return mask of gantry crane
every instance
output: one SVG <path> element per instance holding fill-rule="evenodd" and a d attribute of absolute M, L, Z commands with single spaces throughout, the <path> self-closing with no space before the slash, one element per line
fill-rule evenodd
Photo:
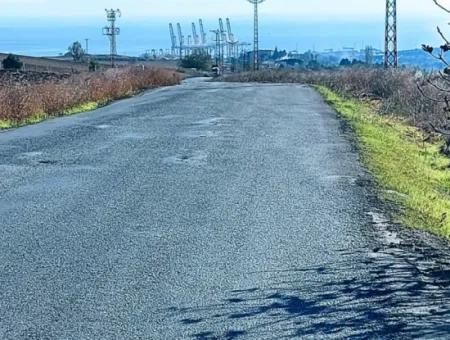
<path fill-rule="evenodd" d="M 184 41 L 184 37 L 182 33 L 181 23 L 177 23 L 178 36 L 179 42 L 179 56 L 181 60 L 183 57 Z"/>
<path fill-rule="evenodd" d="M 174 30 L 173 25 L 171 22 L 169 25 L 170 36 L 171 38 L 171 51 L 172 55 L 176 55 L 177 43 L 177 39 Z"/>
<path fill-rule="evenodd" d="M 198 48 L 200 44 L 200 39 L 197 33 L 197 31 L 196 26 L 194 22 L 192 22 L 192 35 L 194 42 L 195 47 Z"/>
<path fill-rule="evenodd" d="M 235 58 L 237 54 L 237 46 L 238 42 L 235 38 L 234 34 L 232 32 L 230 19 L 228 18 L 226 18 L 227 29 L 228 37 L 228 41 L 230 53 L 230 57 L 233 58 Z"/>

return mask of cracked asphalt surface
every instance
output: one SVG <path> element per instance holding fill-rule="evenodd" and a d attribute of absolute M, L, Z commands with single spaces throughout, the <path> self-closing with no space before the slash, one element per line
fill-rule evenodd
<path fill-rule="evenodd" d="M 151 91 L 95 111 L 0 133 L 0 339 L 209 339 L 374 338 L 450 338 L 450 258 L 447 244 L 423 233 L 407 230 L 386 221 L 385 206 L 377 200 L 370 177 L 361 165 L 350 134 L 313 89 L 299 85 L 210 83 L 195 79 L 175 87 Z"/>

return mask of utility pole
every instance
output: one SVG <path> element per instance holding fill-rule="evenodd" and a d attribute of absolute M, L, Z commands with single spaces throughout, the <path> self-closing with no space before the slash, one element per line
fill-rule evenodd
<path fill-rule="evenodd" d="M 121 17 L 121 12 L 119 9 L 113 10 L 115 9 L 105 9 L 107 15 L 107 19 L 110 25 L 103 28 L 103 34 L 109 37 L 110 41 L 110 48 L 111 66 L 114 67 L 115 65 L 115 57 L 117 54 L 117 42 L 116 38 L 120 33 L 120 28 L 116 27 L 116 23 L 117 17 Z"/>
<path fill-rule="evenodd" d="M 89 40 L 87 37 L 85 40 L 85 53 L 88 54 L 89 54 Z"/>
<path fill-rule="evenodd" d="M 219 68 L 220 72 L 222 71 L 222 64 L 221 66 L 222 58 L 222 52 L 221 54 L 222 48 L 221 34 L 222 35 L 220 28 L 216 30 L 212 30 L 210 31 L 216 35 L 215 41 L 216 45 L 215 50 L 215 54 L 216 64 Z"/>
<path fill-rule="evenodd" d="M 259 70 L 259 26 L 258 9 L 258 5 L 266 0 L 246 0 L 249 2 L 254 5 L 254 39 L 253 66 L 253 70 L 255 71 Z"/>
<path fill-rule="evenodd" d="M 386 0 L 386 11 L 385 34 L 385 58 L 384 62 L 385 68 L 396 68 L 398 65 L 398 56 L 397 33 L 397 7 L 396 0 Z"/>

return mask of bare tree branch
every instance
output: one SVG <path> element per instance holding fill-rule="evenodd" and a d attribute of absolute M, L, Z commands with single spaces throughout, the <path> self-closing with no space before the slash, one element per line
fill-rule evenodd
<path fill-rule="evenodd" d="M 442 92 L 450 93 L 450 89 L 445 89 L 442 87 L 433 82 L 433 80 L 429 79 L 427 79 L 426 82 L 433 87 L 438 90 Z"/>
<path fill-rule="evenodd" d="M 440 4 L 438 1 L 439 0 L 433 0 L 434 3 L 440 8 L 446 12 L 450 14 L 450 10 L 445 7 L 445 6 Z"/>
<path fill-rule="evenodd" d="M 450 45 L 450 42 L 449 41 L 445 36 L 441 30 L 439 26 L 438 25 L 437 30 L 438 32 L 441 37 L 446 43 L 448 45 Z"/>
<path fill-rule="evenodd" d="M 447 136 L 450 136 L 450 131 L 445 131 L 441 129 L 437 128 L 431 123 L 429 123 L 430 127 L 432 128 L 434 132 Z"/>
<path fill-rule="evenodd" d="M 430 101 L 438 103 L 446 104 L 446 100 L 444 100 L 433 98 L 429 96 L 426 94 L 425 93 L 419 84 L 417 84 L 417 87 L 419 91 L 422 96 Z"/>

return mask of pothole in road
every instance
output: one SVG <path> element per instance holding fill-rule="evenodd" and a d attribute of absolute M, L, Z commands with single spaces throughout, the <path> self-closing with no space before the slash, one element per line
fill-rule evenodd
<path fill-rule="evenodd" d="M 57 164 L 57 161 L 53 159 L 45 158 L 49 155 L 47 155 L 40 151 L 33 151 L 31 152 L 27 152 L 17 155 L 16 162 L 14 163 L 25 165 L 52 165 Z"/>
<path fill-rule="evenodd" d="M 49 165 L 53 165 L 57 164 L 57 161 L 53 160 L 41 160 L 37 161 L 38 164 Z"/>
<path fill-rule="evenodd" d="M 111 125 L 103 124 L 101 125 L 97 125 L 96 128 L 100 130 L 103 130 L 111 128 Z"/>
<path fill-rule="evenodd" d="M 33 151 L 35 152 L 26 152 L 19 155 L 18 158 L 23 159 L 28 159 L 38 157 L 43 155 L 43 153 L 38 151 Z"/>
<path fill-rule="evenodd" d="M 397 233 L 393 231 L 389 230 L 390 220 L 382 214 L 378 212 L 369 212 L 366 214 L 372 218 L 372 222 L 375 226 L 377 231 L 382 239 L 384 244 L 391 246 L 396 246 L 401 245 L 403 241 Z"/>
<path fill-rule="evenodd" d="M 178 155 L 167 157 L 163 159 L 164 163 L 168 164 L 183 165 L 200 166 L 205 165 L 207 161 L 208 155 L 206 152 L 202 151 L 196 151 L 192 153 L 186 153 Z"/>
<path fill-rule="evenodd" d="M 358 179 L 354 177 L 350 176 L 334 175 L 330 175 L 332 176 L 328 176 L 324 177 L 324 180 L 327 181 L 334 183 L 341 183 L 353 185 L 357 184 Z"/>
<path fill-rule="evenodd" d="M 189 138 L 209 138 L 218 137 L 218 133 L 211 131 L 187 131 L 179 134 L 180 137 Z"/>
<path fill-rule="evenodd" d="M 149 136 L 144 134 L 133 132 L 128 132 L 116 136 L 117 139 L 122 140 L 143 140 L 149 138 Z"/>
<path fill-rule="evenodd" d="M 212 117 L 214 118 L 210 118 L 195 122 L 194 125 L 215 126 L 217 126 L 221 124 L 225 118 L 219 117 Z"/>

